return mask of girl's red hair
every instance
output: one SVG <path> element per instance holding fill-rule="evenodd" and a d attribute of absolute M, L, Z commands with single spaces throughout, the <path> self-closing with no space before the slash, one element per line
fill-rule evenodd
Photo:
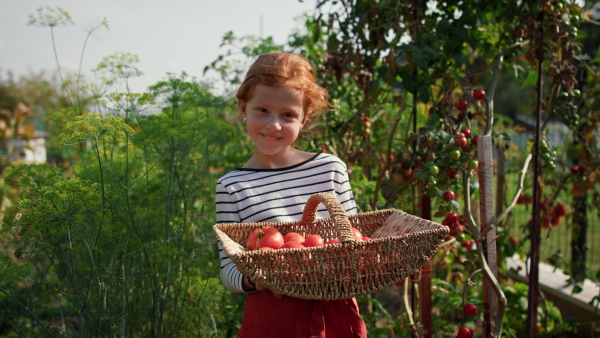
<path fill-rule="evenodd" d="M 309 62 L 302 56 L 290 53 L 279 52 L 263 53 L 252 65 L 248 71 L 244 80 L 236 95 L 237 101 L 246 102 L 251 100 L 254 89 L 257 85 L 261 85 L 273 87 L 289 86 L 294 88 L 303 92 L 303 99 L 304 117 L 306 121 L 316 112 L 324 111 L 328 106 L 329 95 L 326 89 L 321 87 L 317 84 L 313 69 Z"/>

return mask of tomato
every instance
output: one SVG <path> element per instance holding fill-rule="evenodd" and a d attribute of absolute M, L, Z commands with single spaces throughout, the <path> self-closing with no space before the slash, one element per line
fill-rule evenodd
<path fill-rule="evenodd" d="M 474 316 L 477 314 L 478 310 L 477 306 L 476 305 L 472 303 L 467 303 L 463 308 L 464 314 L 467 316 Z"/>
<path fill-rule="evenodd" d="M 438 174 L 439 172 L 439 168 L 435 165 L 433 165 L 429 167 L 429 171 L 430 175 L 434 176 Z"/>
<path fill-rule="evenodd" d="M 336 239 L 332 239 L 325 244 L 331 244 L 340 243 L 341 241 L 339 239 L 335 238 Z"/>
<path fill-rule="evenodd" d="M 443 193 L 443 199 L 447 201 L 451 201 L 455 199 L 455 194 L 452 190 L 448 190 Z"/>
<path fill-rule="evenodd" d="M 478 136 L 474 136 L 476 137 L 473 137 L 472 142 L 474 145 L 478 145 Z"/>
<path fill-rule="evenodd" d="M 550 212 L 550 224 L 554 226 L 556 226 L 560 224 L 560 221 L 562 217 L 557 213 L 555 209 L 552 209 L 548 212 Z"/>
<path fill-rule="evenodd" d="M 468 168 L 471 170 L 473 170 L 478 168 L 478 161 L 476 160 L 472 160 L 468 162 Z"/>
<path fill-rule="evenodd" d="M 353 227 L 351 229 L 355 240 L 360 241 L 362 240 L 363 236 L 362 234 L 357 228 Z"/>
<path fill-rule="evenodd" d="M 457 135 L 455 138 L 455 142 L 458 147 L 463 148 L 468 145 L 468 141 L 467 139 L 463 133 L 458 133 L 461 135 Z"/>
<path fill-rule="evenodd" d="M 562 217 L 566 216 L 568 213 L 568 212 L 565 206 L 561 203 L 557 203 L 554 209 L 556 214 L 557 214 Z"/>
<path fill-rule="evenodd" d="M 517 28 L 513 30 L 512 34 L 514 38 L 518 38 L 522 37 L 525 33 L 525 30 L 522 28 Z"/>
<path fill-rule="evenodd" d="M 465 101 L 460 101 L 462 102 L 458 102 L 456 105 L 457 110 L 458 110 L 462 112 L 464 112 L 467 108 L 467 102 Z"/>
<path fill-rule="evenodd" d="M 460 243 L 462 244 L 460 245 L 466 249 L 470 249 L 473 243 L 473 241 L 471 240 L 466 240 L 467 241 Z"/>
<path fill-rule="evenodd" d="M 508 238 L 508 241 L 516 247 L 518 244 L 518 242 L 516 238 L 511 236 L 511 237 Z"/>
<path fill-rule="evenodd" d="M 292 241 L 294 241 L 300 243 L 304 242 L 305 238 L 300 234 L 296 232 L 289 232 L 283 236 L 284 242 L 285 243 Z"/>
<path fill-rule="evenodd" d="M 454 160 L 458 160 L 460 158 L 461 154 L 460 150 L 456 149 L 454 150 L 452 150 L 449 154 L 450 159 Z"/>
<path fill-rule="evenodd" d="M 411 180 L 414 176 L 415 172 L 415 169 L 413 168 L 409 168 L 404 171 L 404 175 L 407 180 Z"/>
<path fill-rule="evenodd" d="M 470 138 L 471 137 L 471 133 L 470 129 L 466 128 L 462 130 L 462 132 L 466 138 Z"/>
<path fill-rule="evenodd" d="M 473 330 L 467 327 L 462 327 L 458 332 L 458 338 L 471 338 L 475 335 L 474 334 Z"/>
<path fill-rule="evenodd" d="M 267 247 L 275 249 L 279 249 L 284 243 L 283 235 L 275 228 L 271 226 L 267 226 L 262 228 L 261 228 L 258 234 L 258 243 L 257 247 L 259 248 Z"/>
<path fill-rule="evenodd" d="M 485 91 L 481 89 L 475 89 L 474 91 L 473 89 L 472 95 L 474 99 L 479 101 L 485 99 L 486 95 Z"/>
<path fill-rule="evenodd" d="M 288 241 L 282 245 L 280 249 L 291 248 L 302 248 L 306 247 L 301 243 L 296 241 Z"/>
<path fill-rule="evenodd" d="M 450 170 L 448 170 L 447 173 L 448 178 L 450 179 L 454 179 L 458 176 L 458 172 Z"/>
<path fill-rule="evenodd" d="M 246 244 L 248 250 L 254 250 L 258 248 L 258 235 L 259 229 L 256 229 L 248 236 Z"/>
<path fill-rule="evenodd" d="M 305 240 L 302 244 L 306 247 L 313 247 L 324 246 L 324 244 L 325 244 L 323 239 L 320 235 L 316 234 L 312 234 L 312 235 L 307 236 Z"/>
<path fill-rule="evenodd" d="M 450 229 L 449 235 L 454 237 L 460 234 L 461 234 L 464 229 L 462 225 L 459 223 L 455 223 L 454 226 L 451 226 Z M 466 241 L 466 238 L 465 239 Z"/>
<path fill-rule="evenodd" d="M 372 239 L 369 237 L 364 236 L 363 238 L 362 236 L 362 240 L 365 241 Z"/>
<path fill-rule="evenodd" d="M 463 233 L 458 233 L 458 235 L 457 233 L 455 237 L 457 241 L 457 242 L 462 243 L 466 241 L 467 235 Z"/>
<path fill-rule="evenodd" d="M 270 250 L 274 250 L 273 248 L 269 247 L 262 247 L 257 250 L 265 251 Z"/>
<path fill-rule="evenodd" d="M 458 216 L 457 214 L 453 212 L 448 212 L 445 218 L 449 223 L 453 224 L 458 221 Z"/>

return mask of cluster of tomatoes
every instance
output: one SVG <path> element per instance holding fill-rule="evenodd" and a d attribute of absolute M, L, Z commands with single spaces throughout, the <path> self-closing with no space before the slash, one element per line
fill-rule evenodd
<path fill-rule="evenodd" d="M 465 226 L 467 225 L 467 221 L 466 216 L 462 214 L 458 215 L 454 212 L 448 212 L 445 217 L 441 224 L 445 226 L 449 227 L 450 231 L 446 240 L 448 240 L 452 237 L 455 237 L 456 241 L 460 243 L 463 247 L 467 248 L 471 248 L 472 244 L 471 236 L 464 231 Z"/>
<path fill-rule="evenodd" d="M 301 234 L 296 232 L 289 232 L 284 235 L 277 229 L 271 226 L 266 226 L 259 229 L 254 230 L 248 237 L 246 241 L 247 249 L 250 250 L 267 250 L 293 248 L 319 247 L 328 244 L 340 243 L 340 240 L 336 238 L 330 240 L 326 242 L 321 235 L 315 234 L 311 234 L 305 237 Z M 353 236 L 355 240 L 361 241 L 371 239 L 365 236 L 356 228 L 352 227 Z"/>
<path fill-rule="evenodd" d="M 557 153 L 545 139 L 541 139 L 540 142 L 540 156 L 543 161 L 543 165 L 545 169 L 547 169 L 551 170 L 555 169 L 555 165 Z"/>
<path fill-rule="evenodd" d="M 469 317 L 477 315 L 478 311 L 478 309 L 476 305 L 472 303 L 468 303 L 464 305 L 463 309 L 463 313 L 467 316 Z M 472 338 L 474 335 L 474 331 L 470 328 L 465 326 L 460 329 L 457 334 L 457 337 L 462 338 Z"/>
<path fill-rule="evenodd" d="M 570 92 L 561 92 L 556 102 L 556 106 L 555 110 L 559 119 L 568 127 L 576 131 L 579 126 L 580 122 L 580 117 L 578 114 L 579 108 L 576 101 L 581 95 L 581 93 L 578 89 L 574 89 Z"/>

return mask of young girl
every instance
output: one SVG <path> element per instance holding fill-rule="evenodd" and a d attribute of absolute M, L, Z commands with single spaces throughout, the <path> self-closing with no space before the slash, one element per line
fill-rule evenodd
<path fill-rule="evenodd" d="M 293 145 L 300 132 L 307 128 L 307 121 L 328 107 L 328 93 L 316 83 L 311 65 L 301 56 L 279 52 L 261 55 L 251 67 L 237 93 L 238 107 L 237 118 L 245 123 L 248 134 L 255 146 L 254 154 L 243 167 L 228 172 L 218 180 L 216 188 L 217 223 L 248 222 L 279 222 L 298 221 L 309 197 L 318 192 L 328 192 L 334 194 L 349 215 L 357 213 L 345 163 L 331 154 L 306 152 L 296 149 Z M 358 307 L 355 299 L 333 301 L 307 300 L 274 294 L 259 283 L 241 274 L 235 265 L 227 256 L 219 243 L 222 282 L 232 292 L 247 292 L 246 308 L 238 337 L 278 338 L 283 337 L 366 337 L 366 327 L 359 314 Z M 320 204 L 317 217 L 326 219 L 329 215 L 324 206 Z"/>

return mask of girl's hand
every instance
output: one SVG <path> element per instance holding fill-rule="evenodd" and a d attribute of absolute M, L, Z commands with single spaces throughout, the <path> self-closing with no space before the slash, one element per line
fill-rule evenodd
<path fill-rule="evenodd" d="M 258 281 L 252 281 L 248 276 L 244 276 L 242 284 L 244 291 L 251 293 L 251 292 L 256 290 L 260 291 L 268 289 L 268 288 Z M 271 290 L 275 296 L 276 298 L 280 298 L 282 294 L 278 292 Z"/>
<path fill-rule="evenodd" d="M 260 291 L 262 290 L 266 290 L 268 288 L 263 285 L 263 284 L 259 282 L 255 282 L 256 288 L 256 289 Z M 276 291 L 272 290 L 271 291 L 275 296 L 277 298 L 281 298 L 282 294 Z"/>

